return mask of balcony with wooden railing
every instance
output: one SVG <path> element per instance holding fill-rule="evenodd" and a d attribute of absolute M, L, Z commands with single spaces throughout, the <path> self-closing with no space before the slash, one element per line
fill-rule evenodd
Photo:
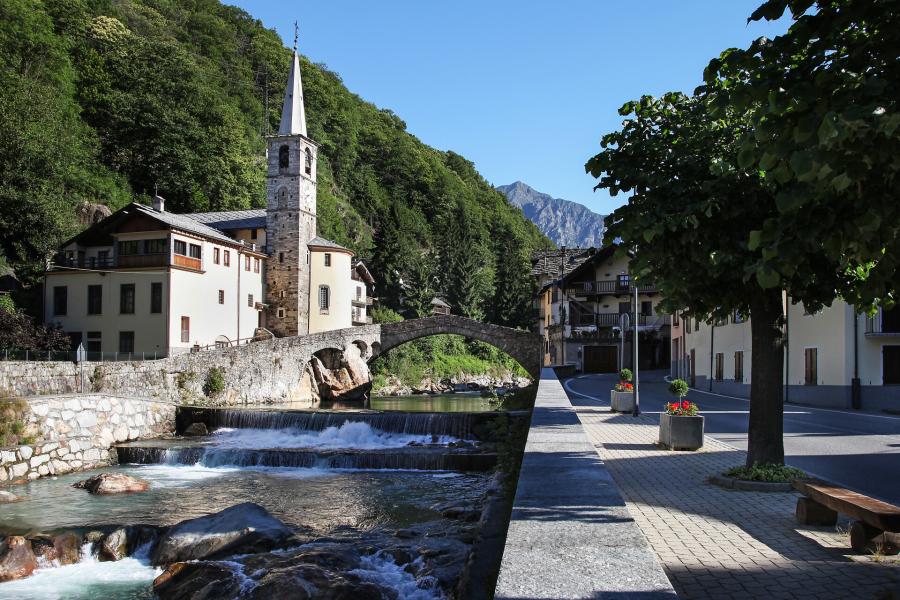
<path fill-rule="evenodd" d="M 574 327 L 583 327 L 592 326 L 600 328 L 607 327 L 619 327 L 621 324 L 622 313 L 573 313 L 571 325 Z M 638 325 L 641 326 L 647 325 L 648 319 L 647 315 L 640 314 L 638 317 Z M 629 312 L 627 322 L 629 326 L 633 325 L 633 317 Z"/>
<path fill-rule="evenodd" d="M 55 268 L 67 268 L 74 269 L 97 270 L 134 269 L 142 268 L 165 267 L 171 265 L 197 270 L 202 270 L 202 261 L 198 258 L 166 253 L 155 253 L 151 254 L 134 254 L 99 257 L 66 257 L 58 254 L 51 266 L 51 270 Z"/>
<path fill-rule="evenodd" d="M 566 289 L 569 294 L 582 296 L 601 295 L 623 295 L 633 293 L 635 283 L 629 280 L 623 279 L 618 280 L 578 281 L 567 284 Z M 647 282 L 637 282 L 637 286 L 639 293 L 655 293 L 657 290 L 655 284 Z"/>

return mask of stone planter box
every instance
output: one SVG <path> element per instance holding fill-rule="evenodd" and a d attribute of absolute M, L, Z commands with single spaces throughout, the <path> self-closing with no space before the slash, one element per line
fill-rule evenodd
<path fill-rule="evenodd" d="M 621 412 L 632 413 L 634 406 L 634 392 L 618 392 L 614 390 L 611 390 L 611 410 L 614 412 Z"/>
<path fill-rule="evenodd" d="M 695 450 L 703 447 L 704 417 L 700 416 L 677 416 L 664 413 L 660 415 L 660 433 L 659 440 L 662 445 L 673 450 Z"/>

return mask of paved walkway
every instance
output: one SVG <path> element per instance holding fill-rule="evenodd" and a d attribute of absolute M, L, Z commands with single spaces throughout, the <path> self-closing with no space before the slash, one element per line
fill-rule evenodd
<path fill-rule="evenodd" d="M 543 369 L 531 422 L 495 595 L 496 599 L 584 599 L 673 600 L 675 594 L 661 566 L 629 512 L 613 481 L 587 437 L 564 390 L 551 369 Z"/>
<path fill-rule="evenodd" d="M 704 482 L 708 476 L 744 462 L 746 453 L 707 436 L 704 448 L 697 452 L 668 452 L 657 447 L 658 429 L 655 418 L 644 416 L 638 418 L 609 412 L 608 402 L 571 395 L 572 401 L 587 433 L 621 491 L 629 511 L 655 551 L 680 598 L 688 599 L 767 598 L 809 598 L 900 599 L 900 564 L 895 557 L 854 556 L 849 549 L 848 522 L 839 523 L 838 529 L 799 527 L 793 518 L 797 494 L 728 491 Z"/>

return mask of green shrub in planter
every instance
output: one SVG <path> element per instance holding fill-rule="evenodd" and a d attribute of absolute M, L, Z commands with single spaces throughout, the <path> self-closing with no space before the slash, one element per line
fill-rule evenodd
<path fill-rule="evenodd" d="M 620 380 L 624 382 L 633 382 L 633 373 L 629 368 L 624 368 L 620 370 L 619 375 Z"/>

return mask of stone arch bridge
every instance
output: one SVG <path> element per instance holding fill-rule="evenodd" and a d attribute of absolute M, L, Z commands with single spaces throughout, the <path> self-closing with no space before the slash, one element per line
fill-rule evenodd
<path fill-rule="evenodd" d="M 256 342 L 240 346 L 172 356 L 161 360 L 109 363 L 74 363 L 68 362 L 40 363 L 10 362 L 0 363 L 0 389 L 7 388 L 12 394 L 22 396 L 71 393 L 80 391 L 105 392 L 178 403 L 210 403 L 220 405 L 259 404 L 300 400 L 305 394 L 300 376 L 314 356 L 325 350 L 351 351 L 367 362 L 389 350 L 412 340 L 439 334 L 457 334 L 493 345 L 516 359 L 535 381 L 539 379 L 542 360 L 542 340 L 537 334 L 481 322 L 454 315 L 441 315 L 386 324 L 376 324 Z M 212 397 L 207 396 L 204 386 L 211 370 L 220 369 L 224 379 L 224 391 Z"/>

